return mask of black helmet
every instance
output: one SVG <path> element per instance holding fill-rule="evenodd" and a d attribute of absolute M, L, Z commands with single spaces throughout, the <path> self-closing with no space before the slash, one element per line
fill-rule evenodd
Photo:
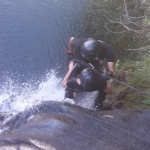
<path fill-rule="evenodd" d="M 81 53 L 82 57 L 86 58 L 84 59 L 89 59 L 94 58 L 98 56 L 101 50 L 101 48 L 100 44 L 97 40 L 91 39 L 87 40 L 82 46 L 81 49 Z"/>
<path fill-rule="evenodd" d="M 79 79 L 80 77 L 81 83 L 81 84 L 85 89 L 89 89 L 93 87 L 95 85 L 96 81 L 95 72 L 91 69 L 84 69 L 80 74 Z"/>

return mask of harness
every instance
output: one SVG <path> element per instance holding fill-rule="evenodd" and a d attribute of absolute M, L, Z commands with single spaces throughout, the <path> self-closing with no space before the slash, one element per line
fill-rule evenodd
<path fill-rule="evenodd" d="M 81 60 L 75 59 L 73 57 L 72 61 L 76 63 L 78 63 L 88 68 L 93 69 L 95 70 L 93 65 L 91 63 L 87 63 Z"/>

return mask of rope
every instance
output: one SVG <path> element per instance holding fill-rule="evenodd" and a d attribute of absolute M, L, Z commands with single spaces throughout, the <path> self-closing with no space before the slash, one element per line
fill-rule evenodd
<path fill-rule="evenodd" d="M 150 97 L 150 94 L 144 92 L 133 87 L 125 83 L 115 79 L 111 77 L 107 77 L 109 78 L 124 85 L 142 94 L 146 96 Z"/>
<path fill-rule="evenodd" d="M 131 103 L 138 103 L 144 105 L 150 106 L 150 104 L 142 102 L 135 101 L 131 100 L 125 100 Z"/>

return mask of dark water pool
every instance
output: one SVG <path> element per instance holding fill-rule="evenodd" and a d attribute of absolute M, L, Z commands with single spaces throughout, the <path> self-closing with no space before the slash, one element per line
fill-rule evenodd
<path fill-rule="evenodd" d="M 89 0 L 26 0 L 1 0 L 0 5 L 0 71 L 0 75 L 1 83 L 10 78 L 18 81 L 25 82 L 32 78 L 36 80 L 44 76 L 48 71 L 52 69 L 57 72 L 59 77 L 65 74 L 66 69 L 66 61 L 67 57 L 65 53 L 65 49 L 67 48 L 69 38 L 72 36 L 86 36 L 84 32 L 81 28 L 81 24 L 82 18 L 86 9 L 89 4 Z"/>

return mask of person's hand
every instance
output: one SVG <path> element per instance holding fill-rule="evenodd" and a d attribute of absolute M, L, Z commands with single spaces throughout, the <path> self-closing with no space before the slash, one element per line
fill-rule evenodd
<path fill-rule="evenodd" d="M 66 50 L 66 53 L 69 54 L 73 54 L 73 52 L 69 50 Z"/>
<path fill-rule="evenodd" d="M 108 79 L 112 78 L 113 72 L 109 71 L 111 72 L 106 72 L 100 73 L 101 78 L 104 80 L 110 80 Z"/>
<path fill-rule="evenodd" d="M 110 71 L 108 73 L 107 71 L 107 76 L 112 78 L 113 77 L 113 73 L 114 72 Z"/>
<path fill-rule="evenodd" d="M 75 69 L 76 65 L 76 63 L 75 65 L 73 61 L 71 61 L 68 67 L 69 70 L 72 71 Z"/>
<path fill-rule="evenodd" d="M 106 73 L 107 72 L 105 68 L 104 67 L 100 70 L 104 73 Z"/>
<path fill-rule="evenodd" d="M 72 61 L 73 56 L 73 52 L 69 51 L 71 50 L 66 50 L 67 55 L 70 61 L 71 59 Z"/>

